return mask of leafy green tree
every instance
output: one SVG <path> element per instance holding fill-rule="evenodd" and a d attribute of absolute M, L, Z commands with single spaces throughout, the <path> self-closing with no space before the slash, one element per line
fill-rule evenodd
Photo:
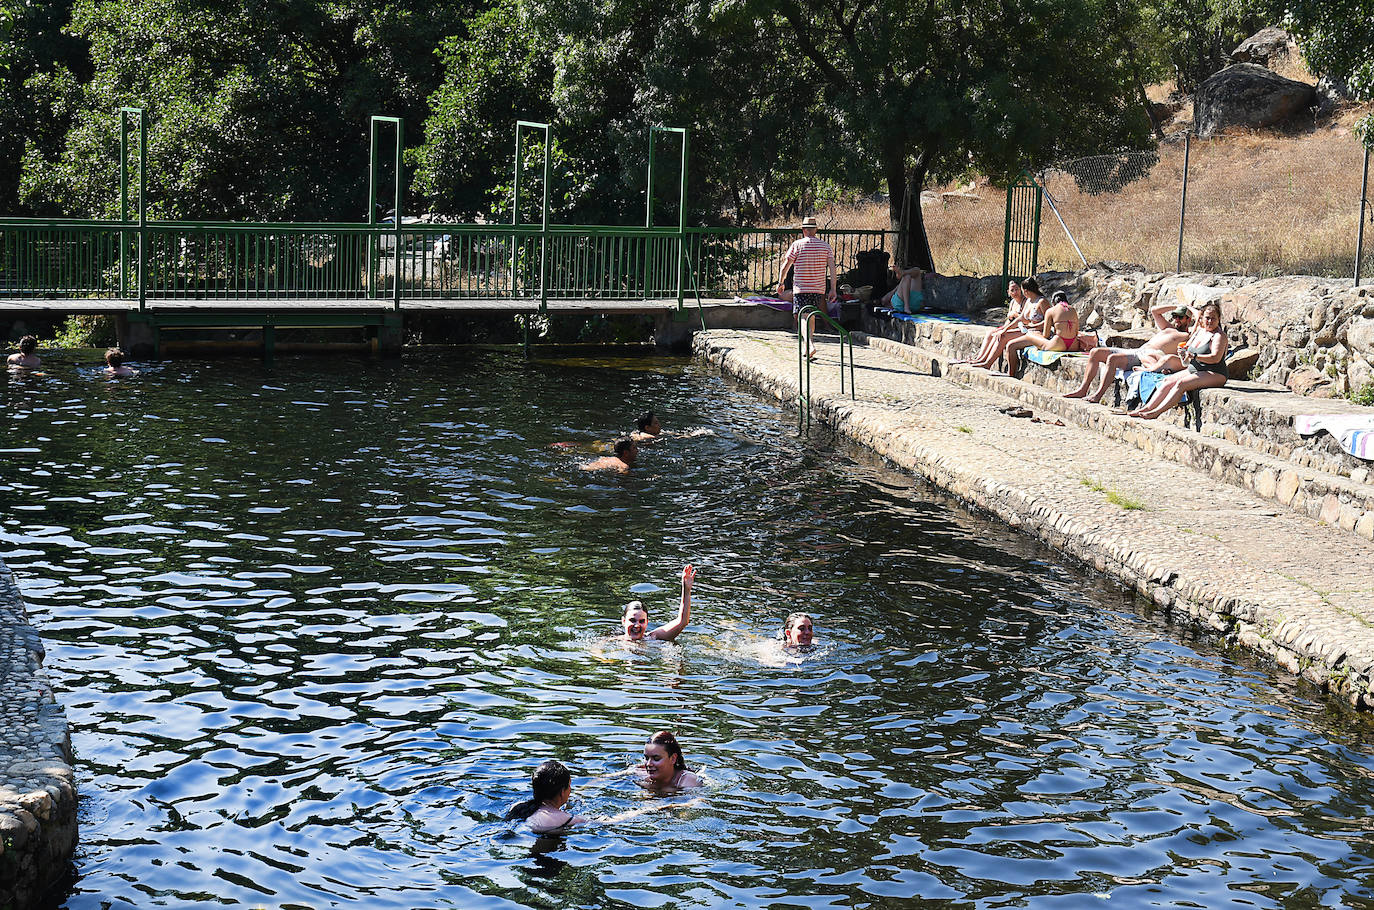
<path fill-rule="evenodd" d="M 641 0 L 532 0 L 568 39 L 560 53 L 556 95 L 561 113 L 570 117 L 567 99 L 587 96 L 613 133 L 618 115 L 680 107 L 705 136 L 727 132 L 743 107 L 755 102 L 783 124 L 776 153 L 786 167 L 862 185 L 865 175 L 886 185 L 894 229 L 906 219 L 908 259 L 931 264 L 918 202 L 905 203 L 929 181 L 976 171 L 1002 178 L 1064 157 L 1149 146 L 1149 125 L 1140 104 L 1123 39 L 1137 24 L 1133 6 L 1121 0 L 934 0 L 873 3 L 868 0 L 745 0 L 708 4 L 692 0 L 669 0 L 670 7 Z M 730 48 L 737 44 L 756 51 L 731 57 L 728 74 L 703 47 Z M 698 49 L 690 60 L 675 50 L 695 43 Z M 694 94 L 682 95 L 682 84 L 701 86 Z"/>
<path fill-rule="evenodd" d="M 1305 60 L 1314 72 L 1332 77 L 1345 85 L 1357 100 L 1374 101 L 1374 0 L 1294 0 L 1280 5 L 1268 5 L 1271 15 L 1282 10 L 1284 24 L 1297 41 Z M 1374 148 L 1374 115 L 1368 115 L 1361 122 L 1359 130 L 1367 147 Z"/>
<path fill-rule="evenodd" d="M 1133 40 L 1142 51 L 1142 67 L 1152 79 L 1173 79 L 1178 91 L 1191 94 L 1202 81 L 1229 64 L 1229 54 L 1243 39 L 1263 25 L 1262 20 L 1251 12 L 1225 0 L 1159 0 L 1139 7 L 1139 24 Z"/>
<path fill-rule="evenodd" d="M 18 0 L 0 0 L 0 212 L 15 213 L 20 207 L 18 201 L 19 169 L 27 143 L 50 152 L 60 147 L 71 114 L 68 100 L 75 95 L 80 80 L 90 77 L 84 42 L 62 31 L 70 16 L 70 1 L 35 3 Z"/>
<path fill-rule="evenodd" d="M 460 31 L 472 8 L 457 4 L 407 4 L 386 0 L 343 3 L 324 0 L 282 0 L 267 5 L 244 0 L 75 0 L 70 31 L 89 43 L 94 76 L 80 90 L 71 126 L 59 155 L 31 146 L 25 156 L 22 193 L 35 208 L 77 215 L 113 215 L 118 210 L 118 126 L 113 113 L 122 106 L 142 106 L 149 112 L 150 210 L 160 217 L 274 219 L 360 218 L 365 216 L 368 114 L 398 114 L 418 123 L 442 72 L 432 52 L 443 36 Z"/>

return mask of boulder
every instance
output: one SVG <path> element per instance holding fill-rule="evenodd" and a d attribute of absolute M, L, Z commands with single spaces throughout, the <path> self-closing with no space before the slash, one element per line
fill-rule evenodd
<path fill-rule="evenodd" d="M 1296 44 L 1285 30 L 1274 27 L 1267 27 L 1249 37 L 1233 50 L 1229 58 L 1235 63 L 1250 63 L 1268 68 L 1285 59 L 1296 49 Z"/>
<path fill-rule="evenodd" d="M 1227 359 L 1227 369 L 1229 378 L 1241 380 L 1248 378 L 1261 357 L 1261 350 L 1257 348 L 1246 347 L 1233 352 Z"/>
<path fill-rule="evenodd" d="M 1286 383 L 1291 390 L 1297 394 L 1315 397 L 1330 397 L 1331 380 L 1325 374 L 1311 366 L 1305 366 L 1293 371 Z"/>
<path fill-rule="evenodd" d="M 977 278 L 966 276 L 946 276 L 937 274 L 926 278 L 927 306 L 931 309 L 974 316 L 1005 301 L 1005 296 L 1000 275 Z"/>
<path fill-rule="evenodd" d="M 1230 127 L 1257 128 L 1272 126 L 1310 107 L 1315 97 L 1313 87 L 1278 75 L 1256 64 L 1240 63 L 1226 68 L 1207 78 L 1196 91 L 1194 107 L 1194 123 L 1199 138 L 1210 138 Z"/>

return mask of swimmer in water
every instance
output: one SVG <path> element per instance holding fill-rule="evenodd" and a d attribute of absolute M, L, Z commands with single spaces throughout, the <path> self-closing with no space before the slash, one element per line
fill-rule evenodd
<path fill-rule="evenodd" d="M 622 611 L 622 625 L 625 637 L 631 641 L 641 641 L 647 638 L 665 641 L 672 641 L 685 629 L 690 619 L 690 607 L 691 591 L 694 579 L 694 568 L 689 563 L 682 571 L 682 592 L 678 616 L 674 621 L 651 631 L 646 631 L 648 626 L 648 614 L 641 601 L 635 600 L 626 604 Z"/>
<path fill-rule="evenodd" d="M 19 341 L 19 353 L 11 354 L 7 359 L 7 366 L 12 369 L 31 371 L 41 369 L 41 359 L 35 353 L 37 345 L 37 338 L 32 335 L 25 335 Z"/>
<path fill-rule="evenodd" d="M 542 834 L 565 828 L 587 823 L 589 819 L 571 814 L 563 808 L 571 798 L 571 775 L 567 767 L 555 760 L 548 760 L 539 766 L 532 778 L 532 798 L 518 804 L 509 810 L 504 819 L 526 821 L 533 833 Z"/>
<path fill-rule="evenodd" d="M 107 349 L 105 356 L 106 368 L 103 374 L 108 378 L 125 378 L 135 376 L 137 372 L 124 364 L 124 352 L 116 347 Z"/>
<path fill-rule="evenodd" d="M 702 782 L 699 776 L 687 767 L 682 750 L 673 733 L 666 731 L 659 731 L 652 736 L 645 745 L 643 753 L 644 761 L 639 780 L 640 785 L 649 789 L 661 790 L 666 788 L 683 789 L 702 786 Z"/>
<path fill-rule="evenodd" d="M 652 443 L 660 438 L 662 431 L 662 424 L 652 410 L 647 410 L 637 418 L 636 423 L 637 430 L 629 436 L 641 445 Z"/>
<path fill-rule="evenodd" d="M 790 650 L 805 650 L 811 647 L 814 635 L 812 618 L 806 612 L 795 612 L 788 615 L 784 624 L 783 631 L 784 647 Z"/>
<path fill-rule="evenodd" d="M 605 470 L 612 470 L 622 473 L 627 473 L 636 461 L 639 449 L 638 445 L 635 440 L 629 437 L 624 437 L 616 442 L 614 448 L 614 455 L 602 457 L 583 465 L 583 469 L 588 471 Z"/>

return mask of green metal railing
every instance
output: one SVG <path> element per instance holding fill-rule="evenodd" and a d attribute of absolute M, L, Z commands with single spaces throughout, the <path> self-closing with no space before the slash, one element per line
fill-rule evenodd
<path fill-rule="evenodd" d="M 548 225 L 487 225 L 387 224 L 272 224 L 4 219 L 0 221 L 0 296 L 12 299 L 107 299 L 147 305 L 179 300 L 374 300 L 397 307 L 404 300 L 659 300 L 683 302 L 690 288 L 703 297 L 729 297 L 738 293 L 771 292 L 778 282 L 782 254 L 796 232 L 713 228 L 678 229 Z M 827 233 L 843 264 L 861 249 L 888 246 L 891 235 L 876 230 Z"/>
<path fill-rule="evenodd" d="M 852 335 L 823 310 L 813 305 L 803 306 L 796 314 L 798 350 L 798 398 L 799 426 L 809 434 L 811 419 L 810 407 L 811 401 L 811 359 L 806 348 L 815 345 L 807 327 L 810 319 L 814 317 L 822 319 L 834 329 L 839 336 L 840 394 L 844 394 L 846 390 L 845 373 L 847 350 L 849 373 L 848 391 L 852 399 L 856 398 L 855 372 Z"/>

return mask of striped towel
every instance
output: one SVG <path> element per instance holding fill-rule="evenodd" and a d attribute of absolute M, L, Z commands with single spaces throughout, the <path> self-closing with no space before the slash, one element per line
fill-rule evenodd
<path fill-rule="evenodd" d="M 1044 366 L 1051 366 L 1064 356 L 1070 356 L 1076 352 L 1056 351 L 1046 351 L 1034 348 L 1030 348 L 1026 350 L 1026 358 L 1034 363 Z"/>
<path fill-rule="evenodd" d="M 1362 460 L 1374 461 L 1374 415 L 1328 414 L 1320 415 L 1298 415 L 1293 418 L 1293 425 L 1296 432 L 1304 436 L 1326 431 L 1338 440 L 1344 450 Z"/>

